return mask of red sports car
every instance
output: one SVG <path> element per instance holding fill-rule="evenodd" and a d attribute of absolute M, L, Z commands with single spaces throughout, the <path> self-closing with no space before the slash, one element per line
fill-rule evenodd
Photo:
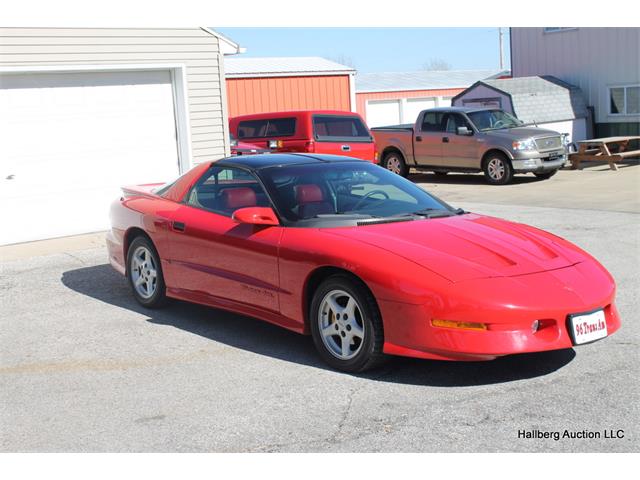
<path fill-rule="evenodd" d="M 618 330 L 621 322 L 614 302 L 615 284 L 610 274 L 590 255 L 563 239 L 532 227 L 455 209 L 405 179 L 371 163 L 346 157 L 310 154 L 275 154 L 234 157 L 198 165 L 171 184 L 128 187 L 111 208 L 112 227 L 107 240 L 111 265 L 127 277 L 136 300 L 145 307 L 159 307 L 169 297 L 216 307 L 256 317 L 303 334 L 311 334 L 321 357 L 334 368 L 354 372 L 374 367 L 388 354 L 443 360 L 487 360 L 509 354 L 564 349 L 600 339 Z"/>

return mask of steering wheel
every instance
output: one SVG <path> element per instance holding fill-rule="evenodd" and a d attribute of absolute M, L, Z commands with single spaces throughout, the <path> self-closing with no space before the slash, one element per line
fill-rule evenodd
<path fill-rule="evenodd" d="M 377 189 L 379 190 L 373 190 L 364 195 L 353 207 L 353 210 L 358 210 L 358 207 L 366 200 L 374 195 L 379 194 L 385 197 L 386 198 L 376 200 L 381 201 L 388 200 L 390 197 L 385 191 Z"/>
<path fill-rule="evenodd" d="M 494 124 L 492 128 L 500 128 L 505 126 L 506 125 L 504 121 L 502 120 L 497 120 Z"/>

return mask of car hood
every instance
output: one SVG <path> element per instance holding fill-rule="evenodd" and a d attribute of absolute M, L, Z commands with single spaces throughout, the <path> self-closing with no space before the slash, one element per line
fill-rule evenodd
<path fill-rule="evenodd" d="M 513 128 L 494 130 L 483 132 L 489 135 L 496 135 L 502 137 L 507 137 L 512 139 L 517 138 L 521 139 L 535 137 L 533 138 L 553 136 L 560 136 L 559 132 L 551 130 L 534 127 L 517 127 Z"/>
<path fill-rule="evenodd" d="M 349 238 L 390 251 L 431 271 L 453 282 L 483 278 L 517 276 L 564 268 L 579 263 L 585 259 L 586 254 L 564 240 L 537 229 L 495 218 L 473 214 L 466 214 L 451 217 L 332 229 L 331 234 Z"/>

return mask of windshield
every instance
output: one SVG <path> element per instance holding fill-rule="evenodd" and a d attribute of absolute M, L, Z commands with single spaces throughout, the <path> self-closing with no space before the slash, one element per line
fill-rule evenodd
<path fill-rule="evenodd" d="M 395 217 L 394 220 L 401 220 L 404 216 L 410 219 L 427 216 L 447 216 L 459 213 L 445 203 L 434 197 L 408 180 L 385 169 L 364 161 L 353 161 L 270 167 L 258 170 L 258 174 L 261 178 L 278 212 L 285 222 L 299 226 L 329 226 L 353 224 L 365 220 Z"/>
<path fill-rule="evenodd" d="M 479 131 L 484 131 L 497 129 L 512 128 L 522 125 L 522 122 L 508 113 L 501 110 L 485 110 L 466 113 L 472 122 Z"/>

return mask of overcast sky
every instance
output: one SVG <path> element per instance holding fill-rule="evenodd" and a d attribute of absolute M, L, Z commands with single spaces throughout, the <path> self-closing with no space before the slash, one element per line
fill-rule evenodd
<path fill-rule="evenodd" d="M 499 54 L 498 29 L 489 27 L 475 28 L 253 28 L 220 28 L 212 27 L 247 49 L 245 56 L 320 56 L 353 66 L 361 73 L 420 70 L 433 60 L 441 60 L 458 70 L 491 68 L 499 68 Z M 508 28 L 503 28 L 505 68 L 509 68 L 509 43 Z"/>

